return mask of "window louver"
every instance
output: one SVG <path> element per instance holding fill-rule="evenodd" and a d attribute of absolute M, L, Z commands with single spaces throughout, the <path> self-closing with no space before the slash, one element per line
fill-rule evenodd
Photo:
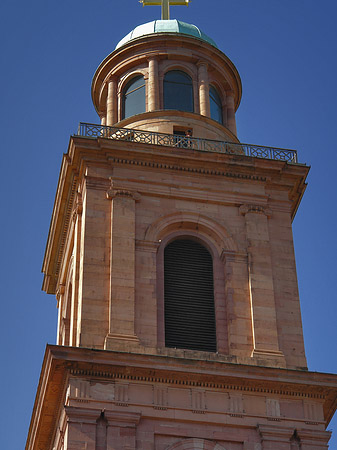
<path fill-rule="evenodd" d="M 194 241 L 185 239 L 183 240 L 175 240 L 166 247 L 164 253 L 164 290 L 165 312 L 165 343 L 166 347 L 216 352 L 216 339 L 213 280 L 213 264 L 211 255 L 205 247 Z"/>

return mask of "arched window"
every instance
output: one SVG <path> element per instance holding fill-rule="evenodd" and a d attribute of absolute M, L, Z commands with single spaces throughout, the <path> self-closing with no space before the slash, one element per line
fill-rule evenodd
<path fill-rule="evenodd" d="M 145 112 L 146 107 L 145 98 L 145 82 L 144 77 L 140 75 L 134 78 L 127 84 L 123 90 L 123 94 L 122 99 L 123 99 L 122 112 L 122 119 Z"/>
<path fill-rule="evenodd" d="M 210 100 L 210 106 L 211 118 L 222 124 L 223 124 L 222 103 L 220 96 L 218 92 L 215 87 L 211 86 L 210 86 L 209 90 Z"/>
<path fill-rule="evenodd" d="M 177 70 L 173 70 L 166 73 L 164 79 L 164 109 L 167 110 L 169 109 L 192 112 L 194 111 L 193 90 L 193 86 L 191 77 L 185 73 L 181 71 Z"/>
<path fill-rule="evenodd" d="M 164 251 L 164 305 L 165 327 L 165 347 L 217 352 L 216 339 L 213 276 L 213 262 L 211 254 L 204 246 L 193 240 L 185 239 L 178 239 L 167 245 Z"/>

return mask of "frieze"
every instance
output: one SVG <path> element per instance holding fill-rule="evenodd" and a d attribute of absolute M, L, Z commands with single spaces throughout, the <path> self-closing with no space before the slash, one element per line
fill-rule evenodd
<path fill-rule="evenodd" d="M 208 175 L 223 176 L 225 177 L 242 179 L 265 182 L 268 179 L 265 177 L 254 175 L 239 173 L 229 172 L 220 170 L 201 168 L 203 167 L 195 168 L 182 166 L 175 164 L 159 163 L 151 161 L 130 160 L 123 158 L 109 158 L 109 162 L 120 164 L 126 164 L 140 166 L 149 167 L 158 169 L 162 169 L 179 171 L 195 173 Z"/>
<path fill-rule="evenodd" d="M 269 394 L 286 395 L 292 397 L 320 399 L 325 399 L 325 395 L 306 392 L 301 392 L 286 386 L 281 389 L 266 388 L 262 383 L 260 386 L 253 386 L 234 384 L 219 383 L 213 382 L 198 382 L 191 380 L 184 379 L 168 378 L 127 374 L 115 372 L 100 371 L 81 369 L 70 369 L 70 374 L 76 376 L 102 377 L 102 378 L 126 380 L 131 381 L 140 381 L 154 383 L 162 383 L 183 386 L 195 386 L 207 388 L 213 388 L 233 391 L 231 390 L 239 391 L 260 393 Z"/>

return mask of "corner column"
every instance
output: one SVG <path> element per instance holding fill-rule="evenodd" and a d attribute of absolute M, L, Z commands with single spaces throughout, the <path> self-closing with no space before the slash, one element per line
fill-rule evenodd
<path fill-rule="evenodd" d="M 158 61 L 156 57 L 152 57 L 148 59 L 149 63 L 149 69 L 148 67 L 149 72 L 148 83 L 148 111 L 154 111 L 159 109 L 159 80 L 158 65 Z"/>
<path fill-rule="evenodd" d="M 209 90 L 208 67 L 207 63 L 198 63 L 198 74 L 199 94 L 200 114 L 207 117 L 210 117 L 210 107 Z"/>
<path fill-rule="evenodd" d="M 119 344 L 128 342 L 134 343 L 138 343 L 138 339 L 135 334 L 135 206 L 136 202 L 139 198 L 139 194 L 121 189 L 112 189 L 107 192 L 107 198 L 111 200 L 111 246 L 110 269 L 110 287 L 109 310 L 109 332 L 105 340 L 105 349 L 117 349 Z"/>
<path fill-rule="evenodd" d="M 234 95 L 232 91 L 227 91 L 226 94 L 227 117 L 227 128 L 235 135 L 237 135 L 236 121 L 235 116 L 235 112 Z"/>
<path fill-rule="evenodd" d="M 106 123 L 107 126 L 111 126 L 118 122 L 117 99 L 117 81 L 116 77 L 111 77 L 108 82 L 107 108 Z"/>
<path fill-rule="evenodd" d="M 248 244 L 248 258 L 249 284 L 251 308 L 253 339 L 253 347 L 252 356 L 263 358 L 280 358 L 280 364 L 285 365 L 283 353 L 279 350 L 276 311 L 274 293 L 271 252 L 268 225 L 268 218 L 272 214 L 268 209 L 257 205 L 242 205 L 239 212 L 245 217 L 246 225 L 246 233 Z"/>

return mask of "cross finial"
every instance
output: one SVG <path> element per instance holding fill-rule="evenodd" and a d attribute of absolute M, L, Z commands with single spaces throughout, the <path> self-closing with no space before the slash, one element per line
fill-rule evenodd
<path fill-rule="evenodd" d="M 154 5 L 161 5 L 162 9 L 162 13 L 161 16 L 162 20 L 169 20 L 170 18 L 170 5 L 184 5 L 188 6 L 191 0 L 139 0 L 141 1 L 139 2 L 143 4 L 143 6 Z"/>

